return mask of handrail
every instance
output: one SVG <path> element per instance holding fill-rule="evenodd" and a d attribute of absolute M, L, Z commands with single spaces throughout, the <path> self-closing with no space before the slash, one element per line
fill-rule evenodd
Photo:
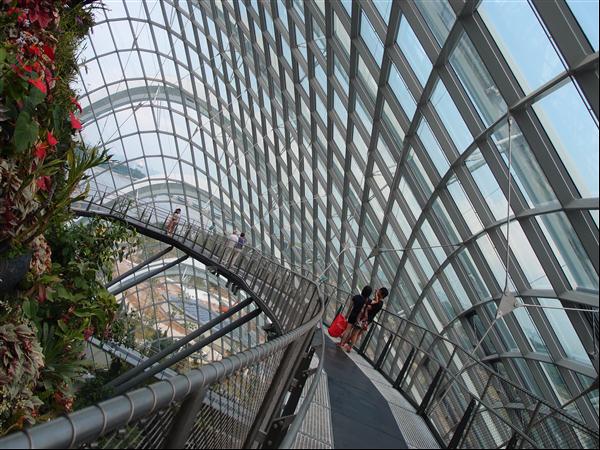
<path fill-rule="evenodd" d="M 150 385 L 105 401 L 32 428 L 12 434 L 0 440 L 0 448 L 73 448 L 92 442 L 100 437 L 159 411 L 176 402 L 182 401 L 192 393 L 204 389 L 221 381 L 239 370 L 262 361 L 298 339 L 314 328 L 320 319 L 321 311 L 309 321 L 295 330 L 257 347 L 177 376 Z"/>
<path fill-rule="evenodd" d="M 111 446 L 117 438 L 119 445 L 130 446 L 128 439 L 136 439 L 135 446 L 159 446 L 174 442 L 197 444 L 199 438 L 203 446 L 214 446 L 214 436 L 206 425 L 206 420 L 219 420 L 220 415 L 226 415 L 235 426 L 230 433 L 218 431 L 223 447 L 238 446 L 247 439 L 263 439 L 258 427 L 273 423 L 270 415 L 274 404 L 276 413 L 285 400 L 285 394 L 291 383 L 291 378 L 297 376 L 295 368 L 306 353 L 308 340 L 324 312 L 324 304 L 319 285 L 249 247 L 236 252 L 228 246 L 228 239 L 181 220 L 174 233 L 166 234 L 162 220 L 171 216 L 150 205 L 137 205 L 134 200 L 96 192 L 89 198 L 73 207 L 79 215 L 102 216 L 127 223 L 158 239 L 171 244 L 217 269 L 241 284 L 263 309 L 270 310 L 270 316 L 281 330 L 279 337 L 246 351 L 137 390 L 113 398 L 99 404 L 0 439 L 0 448 L 42 447 L 59 448 L 98 444 Z M 306 395 L 304 404 L 310 403 L 313 395 Z M 182 430 L 187 434 L 184 438 L 174 435 Z M 125 434 L 116 431 L 128 429 Z M 146 221 L 141 220 L 149 213 Z"/>
<path fill-rule="evenodd" d="M 126 198 L 136 203 L 140 203 L 140 201 L 133 196 L 136 191 L 125 193 L 118 193 L 118 188 L 113 188 L 94 181 L 94 185 L 103 189 L 101 192 L 96 189 L 89 191 L 94 193 L 91 199 L 85 201 L 89 201 L 93 200 L 96 194 L 112 195 L 114 200 Z M 291 268 L 292 267 L 301 267 L 286 261 L 279 260 L 269 255 L 264 254 L 261 250 L 246 243 L 243 247 L 250 249 L 270 261 L 280 265 L 285 264 L 289 264 L 291 267 L 284 266 L 286 270 L 308 279 L 313 279 Z M 152 201 L 146 204 L 142 203 L 142 206 L 148 206 L 152 205 L 153 210 L 163 213 L 166 218 L 171 215 L 173 212 L 155 205 Z M 212 229 L 206 227 L 199 223 L 192 221 L 193 226 L 206 232 L 215 233 Z M 314 275 L 311 271 L 307 271 L 309 275 Z M 179 223 L 186 220 L 182 218 Z M 315 275 L 314 279 L 318 279 Z"/>
<path fill-rule="evenodd" d="M 312 403 L 322 376 L 324 366 L 325 352 L 325 346 L 323 324 L 321 323 L 320 331 L 322 345 L 321 346 L 321 352 L 318 366 L 310 386 L 301 405 L 298 410 L 295 417 L 279 447 L 281 449 L 291 449 L 308 411 Z"/>
<path fill-rule="evenodd" d="M 425 359 L 434 362 L 439 368 L 450 380 L 442 390 L 442 376 L 436 386 L 431 386 L 433 395 L 424 407 L 423 413 L 429 416 L 440 406 L 441 400 L 434 404 L 434 399 L 441 391 L 449 391 L 455 385 L 468 398 L 474 400 L 490 414 L 496 416 L 499 421 L 511 429 L 522 441 L 526 441 L 533 446 L 539 446 L 531 436 L 531 429 L 521 429 L 501 415 L 495 411 L 497 406 L 493 407 L 484 400 L 488 387 L 482 386 L 482 393 L 475 392 L 466 385 L 462 377 L 456 377 L 450 369 L 452 361 L 459 355 L 464 358 L 460 362 L 463 366 L 463 373 L 467 376 L 471 370 L 478 369 L 486 374 L 488 386 L 493 379 L 498 380 L 505 391 L 507 387 L 513 389 L 520 397 L 525 396 L 539 410 L 543 407 L 546 412 L 543 418 L 530 422 L 530 428 L 540 423 L 551 415 L 566 424 L 571 428 L 587 433 L 592 442 L 598 442 L 598 432 L 563 410 L 557 408 L 538 396 L 504 377 L 479 360 L 455 342 L 405 318 L 384 310 L 383 313 L 391 316 L 397 320 L 397 331 L 391 329 L 379 321 L 374 321 L 373 327 L 378 327 L 390 335 L 387 342 L 398 340 L 423 355 L 422 361 L 415 366 L 411 365 L 407 370 L 412 370 L 412 379 L 418 378 L 417 373 L 424 370 L 422 363 Z M 421 347 L 421 343 L 425 341 L 427 335 L 450 345 L 453 349 L 448 351 L 451 355 L 448 361 L 442 361 L 430 351 L 433 347 L 432 341 L 428 341 L 428 349 Z M 386 358 L 389 353 L 389 346 L 384 346 L 381 354 L 375 356 L 373 363 L 381 369 L 381 361 Z M 365 347 L 373 334 L 369 334 L 361 344 L 361 348 Z M 334 303 L 343 307 L 348 302 L 339 300 Z M 398 388 L 402 385 L 407 376 L 405 372 Z M 501 402 L 501 408 L 507 408 L 506 404 Z M 394 348 L 401 349 L 403 344 L 399 344 Z M 466 356 L 470 363 L 463 361 Z M 420 333 L 414 333 L 417 329 Z M 434 379 L 432 385 L 436 384 Z M 502 401 L 499 395 L 498 400 Z M 400 330 L 404 330 L 401 335 Z M 416 359 L 413 355 L 412 360 Z"/>

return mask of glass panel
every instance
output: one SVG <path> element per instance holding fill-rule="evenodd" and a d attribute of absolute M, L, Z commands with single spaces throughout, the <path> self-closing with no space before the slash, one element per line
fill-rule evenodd
<path fill-rule="evenodd" d="M 590 359 L 575 330 L 565 311 L 561 309 L 563 306 L 559 300 L 553 299 L 539 299 L 540 305 L 550 308 L 559 308 L 557 309 L 545 309 L 543 310 L 557 336 L 559 342 L 568 357 L 583 364 L 590 365 Z"/>
<path fill-rule="evenodd" d="M 450 59 L 451 65 L 461 81 L 485 125 L 489 126 L 503 114 L 507 112 L 507 107 L 500 93 L 486 68 L 481 60 L 468 36 L 463 34 Z"/>
<path fill-rule="evenodd" d="M 566 213 L 547 214 L 537 217 L 537 222 L 541 227 L 553 250 L 573 289 L 593 293 L 597 295 L 599 287 L 598 280 L 598 275 L 592 264 L 575 232 L 567 218 Z"/>
<path fill-rule="evenodd" d="M 432 68 L 432 64 L 405 17 L 402 17 L 397 38 L 397 42 L 399 46 L 422 85 L 424 87 Z"/>
<path fill-rule="evenodd" d="M 566 0 L 569 6 L 579 23 L 582 29 L 587 36 L 591 45 L 595 51 L 599 51 L 599 28 L 598 24 L 599 8 L 599 2 L 596 0 Z"/>
<path fill-rule="evenodd" d="M 573 83 L 569 81 L 559 89 L 535 103 L 533 107 L 580 192 L 582 197 L 598 197 L 599 193 L 599 132 L 598 125 L 592 118 L 586 106 Z"/>
<path fill-rule="evenodd" d="M 455 15 L 449 2 L 443 1 L 416 1 L 415 3 L 419 10 L 426 20 L 436 39 L 441 48 L 446 39 L 455 20 Z"/>
<path fill-rule="evenodd" d="M 565 69 L 563 65 L 529 3 L 524 1 L 506 1 L 484 0 L 478 9 L 489 30 L 527 95 Z M 522 30 L 527 30 L 527 38 L 523 39 Z"/>
<path fill-rule="evenodd" d="M 361 18 L 361 35 L 367 47 L 378 65 L 381 65 L 381 61 L 383 56 L 383 45 L 381 41 L 375 31 L 373 27 L 366 14 L 363 11 Z"/>
<path fill-rule="evenodd" d="M 416 112 L 416 103 L 413 97 L 399 73 L 395 65 L 392 63 L 390 67 L 390 71 L 388 83 L 394 95 L 395 95 L 407 116 L 410 121 Z"/>
<path fill-rule="evenodd" d="M 449 94 L 443 82 L 439 80 L 430 100 L 432 105 L 436 110 L 438 114 L 456 147 L 460 154 L 466 149 L 473 139 L 461 115 Z"/>

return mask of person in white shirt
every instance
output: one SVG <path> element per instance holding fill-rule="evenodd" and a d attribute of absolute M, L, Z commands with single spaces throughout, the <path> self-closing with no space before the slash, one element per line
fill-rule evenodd
<path fill-rule="evenodd" d="M 237 243 L 239 239 L 237 230 L 234 229 L 229 237 L 227 242 L 226 244 L 227 250 L 224 256 L 226 261 L 230 261 L 232 257 L 233 251 L 234 253 L 234 248 Z"/>
<path fill-rule="evenodd" d="M 231 247 L 232 248 L 237 244 L 238 240 L 239 239 L 237 230 L 234 229 L 232 233 L 229 237 L 229 241 L 227 243 L 227 247 Z"/>

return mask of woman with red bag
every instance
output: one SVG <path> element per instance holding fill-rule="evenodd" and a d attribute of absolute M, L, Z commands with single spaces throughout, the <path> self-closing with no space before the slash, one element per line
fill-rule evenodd
<path fill-rule="evenodd" d="M 348 324 L 344 333 L 341 338 L 341 341 L 337 345 L 350 353 L 352 346 L 348 346 L 348 342 L 350 341 L 354 327 L 365 305 L 369 302 L 369 298 L 373 290 L 371 286 L 365 286 L 362 290 L 360 295 L 357 295 L 352 298 L 352 308 L 348 317 Z"/>

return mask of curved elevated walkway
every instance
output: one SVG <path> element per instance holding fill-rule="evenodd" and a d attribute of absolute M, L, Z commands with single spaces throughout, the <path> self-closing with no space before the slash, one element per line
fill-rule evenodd
<path fill-rule="evenodd" d="M 136 203 L 134 199 L 110 195 L 95 193 L 91 200 L 75 205 L 79 215 L 100 216 L 129 223 L 143 233 L 178 248 L 241 287 L 273 322 L 278 336 L 265 343 L 222 360 L 127 393 L 61 418 L 0 439 L 0 448 L 70 448 L 74 447 L 127 448 L 277 448 L 289 429 L 297 429 L 308 402 L 298 409 L 311 352 L 319 345 L 312 342 L 315 328 L 322 320 L 324 301 L 329 300 L 329 320 L 345 294 L 326 288 L 249 247 L 237 252 L 230 250 L 227 239 L 190 223 L 180 222 L 175 233 L 168 235 L 164 226 L 171 212 Z M 328 338 L 322 344 L 325 375 L 319 374 L 319 393 L 293 446 L 305 443 L 324 448 L 428 448 L 437 447 L 423 420 L 399 394 L 407 379 L 420 379 L 427 392 L 418 410 L 431 421 L 444 446 L 476 447 L 479 441 L 493 443 L 492 447 L 548 447 L 545 426 L 560 426 L 564 440 L 557 447 L 598 448 L 598 432 L 589 428 L 502 377 L 476 359 L 456 374 L 450 362 L 459 353 L 469 362 L 469 354 L 452 342 L 400 317 L 391 317 L 397 322 L 398 330 L 389 330 L 377 322 L 373 327 L 378 337 L 366 360 L 338 350 Z M 523 400 L 527 421 L 502 414 L 515 406 L 511 399 L 515 393 Z M 448 361 L 421 346 L 427 337 L 427 342 L 454 348 Z M 392 385 L 373 366 L 381 369 L 391 362 L 403 364 Z M 463 383 L 463 373 L 478 377 L 476 387 L 486 387 L 483 392 L 474 391 Z M 493 422 L 497 436 L 481 436 L 479 421 Z M 464 405 L 446 401 L 447 392 L 465 399 Z M 365 349 L 373 333 L 368 333 L 360 348 Z M 216 405 L 225 402 L 227 411 Z M 311 383 L 310 395 L 317 385 Z"/>

